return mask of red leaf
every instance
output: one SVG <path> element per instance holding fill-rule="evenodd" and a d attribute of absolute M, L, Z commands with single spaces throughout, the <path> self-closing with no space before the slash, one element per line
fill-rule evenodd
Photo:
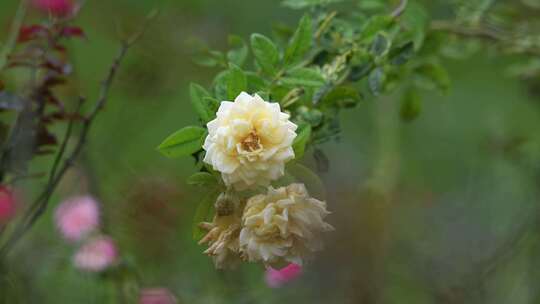
<path fill-rule="evenodd" d="M 30 26 L 25 26 L 21 27 L 19 34 L 18 41 L 19 43 L 23 43 L 41 37 L 45 37 L 48 35 L 49 31 L 46 27 L 39 25 L 32 25 Z"/>
<path fill-rule="evenodd" d="M 85 38 L 86 36 L 83 30 L 79 27 L 64 27 L 62 30 L 61 34 L 63 37 L 72 38 L 74 37 L 79 38 Z"/>

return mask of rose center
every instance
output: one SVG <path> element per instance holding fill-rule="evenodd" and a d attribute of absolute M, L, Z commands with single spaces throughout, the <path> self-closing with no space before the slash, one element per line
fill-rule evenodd
<path fill-rule="evenodd" d="M 249 152 L 253 152 L 258 150 L 262 148 L 259 136 L 254 132 L 250 132 L 248 136 L 243 139 L 241 143 L 242 150 Z"/>

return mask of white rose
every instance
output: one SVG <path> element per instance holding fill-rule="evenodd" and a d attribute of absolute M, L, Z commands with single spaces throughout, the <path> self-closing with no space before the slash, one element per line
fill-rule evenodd
<path fill-rule="evenodd" d="M 203 148 L 207 152 L 204 161 L 212 166 L 216 170 L 221 172 L 223 180 L 228 186 L 232 185 L 236 190 L 244 190 L 254 185 L 260 185 L 265 186 L 284 175 L 285 163 L 294 158 L 294 152 L 292 148 L 292 144 L 296 136 L 297 126 L 289 120 L 289 115 L 281 112 L 279 104 L 267 102 L 257 95 L 251 96 L 243 91 L 233 102 L 223 101 L 218 110 L 216 118 L 207 124 L 209 134 L 206 139 Z"/>
<path fill-rule="evenodd" d="M 243 257 L 251 261 L 261 261 L 267 264 L 273 264 L 289 262 L 301 265 L 303 261 L 311 256 L 313 252 L 323 249 L 320 233 L 333 230 L 333 227 L 323 220 L 329 213 L 326 209 L 326 203 L 310 197 L 303 184 L 292 184 L 288 186 L 276 189 L 269 187 L 267 195 L 256 195 L 247 201 L 242 218 L 242 228 L 239 239 L 240 243 L 240 251 Z"/>

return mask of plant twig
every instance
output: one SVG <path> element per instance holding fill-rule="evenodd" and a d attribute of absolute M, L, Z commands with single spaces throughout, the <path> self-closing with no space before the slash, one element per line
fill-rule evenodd
<path fill-rule="evenodd" d="M 406 8 L 408 4 L 408 1 L 406 0 L 400 0 L 400 2 L 398 6 L 392 11 L 391 16 L 393 18 L 397 18 L 402 15 Z"/>
<path fill-rule="evenodd" d="M 8 38 L 5 44 L 0 53 L 0 71 L 3 70 L 7 61 L 7 58 L 14 48 L 17 41 L 24 18 L 26 14 L 27 0 L 21 0 L 15 14 L 14 20 L 12 24 L 10 33 Z"/>
<path fill-rule="evenodd" d="M 93 109 L 84 120 L 79 139 L 74 148 L 66 159 L 60 165 L 60 160 L 65 152 L 68 138 L 71 134 L 72 124 L 68 125 L 68 129 L 65 137 L 54 164 L 46 187 L 36 200 L 29 211 L 28 215 L 21 221 L 9 238 L 0 249 L 0 258 L 4 257 L 9 251 L 25 234 L 43 214 L 46 210 L 51 196 L 66 172 L 75 162 L 85 144 L 92 125 L 97 115 L 107 102 L 111 86 L 121 64 L 131 46 L 142 36 L 142 30 L 127 41 L 123 41 L 118 54 L 109 69 L 107 76 L 102 82 L 99 96 Z"/>

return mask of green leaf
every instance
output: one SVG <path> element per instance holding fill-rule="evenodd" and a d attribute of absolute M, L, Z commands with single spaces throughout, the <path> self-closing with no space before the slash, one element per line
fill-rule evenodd
<path fill-rule="evenodd" d="M 214 185 L 218 182 L 217 181 L 215 176 L 207 172 L 198 172 L 190 176 L 187 180 L 187 184 L 197 186 L 203 186 Z"/>
<path fill-rule="evenodd" d="M 416 2 L 409 2 L 407 7 L 401 19 L 405 26 L 409 31 L 412 36 L 414 46 L 414 50 L 417 51 L 421 48 L 425 39 L 426 33 L 429 23 L 429 15 L 426 9 L 420 4 Z"/>
<path fill-rule="evenodd" d="M 207 50 L 202 51 L 198 54 L 194 55 L 193 60 L 196 64 L 207 67 L 215 67 L 219 65 L 223 66 L 227 65 L 226 64 L 225 54 L 219 51 L 211 50 L 205 49 Z"/>
<path fill-rule="evenodd" d="M 184 156 L 188 156 L 200 150 L 204 139 L 206 135 L 206 129 L 199 127 L 193 126 L 189 126 L 181 129 L 165 139 L 158 147 L 158 151 L 167 157 L 174 158 Z"/>
<path fill-rule="evenodd" d="M 355 106 L 363 99 L 357 89 L 351 86 L 339 86 L 331 90 L 323 99 L 321 103 L 321 107 L 330 106 L 336 106 L 342 108 L 350 108 Z"/>
<path fill-rule="evenodd" d="M 287 75 L 282 78 L 281 81 L 284 85 L 297 86 L 313 87 L 317 87 L 321 86 L 325 84 L 325 79 L 319 70 L 312 68 L 299 68 L 291 71 L 287 73 Z"/>
<path fill-rule="evenodd" d="M 248 87 L 249 92 L 254 92 L 261 91 L 267 89 L 267 82 L 256 73 L 252 72 L 246 72 Z"/>
<path fill-rule="evenodd" d="M 405 122 L 409 122 L 415 120 L 421 112 L 421 98 L 416 89 L 411 88 L 404 94 L 400 109 L 400 115 L 401 119 Z"/>
<path fill-rule="evenodd" d="M 311 134 L 311 126 L 308 124 L 302 124 L 304 125 L 300 126 L 299 130 L 295 139 L 293 143 L 293 149 L 295 153 L 295 159 L 299 159 L 303 158 L 305 152 L 306 146 L 310 138 Z"/>
<path fill-rule="evenodd" d="M 235 65 L 232 65 L 227 76 L 227 95 L 228 99 L 232 101 L 242 92 L 247 91 L 247 79 L 245 74 L 242 69 Z"/>
<path fill-rule="evenodd" d="M 248 47 L 243 39 L 232 34 L 229 38 L 229 44 L 233 49 L 227 52 L 227 58 L 229 62 L 241 67 L 245 64 L 249 53 Z"/>
<path fill-rule="evenodd" d="M 343 1 L 344 0 L 284 0 L 283 2 L 282 0 L 282 5 L 294 9 L 303 9 L 312 6 L 322 5 L 326 5 Z"/>
<path fill-rule="evenodd" d="M 201 86 L 197 84 L 193 83 L 190 86 L 190 91 L 191 103 L 196 112 L 203 123 L 206 123 L 215 118 L 215 114 L 219 105 L 219 103 L 214 99 L 210 97 L 210 93 Z"/>
<path fill-rule="evenodd" d="M 375 15 L 368 20 L 364 25 L 361 31 L 360 36 L 361 41 L 368 42 L 372 40 L 378 32 L 383 31 L 387 29 L 392 25 L 394 20 L 391 16 L 387 15 Z"/>
<path fill-rule="evenodd" d="M 409 61 L 412 57 L 414 54 L 414 42 L 410 42 L 398 48 L 393 50 L 390 55 L 390 62 L 395 65 L 402 65 Z"/>
<path fill-rule="evenodd" d="M 387 35 L 381 32 L 376 35 L 372 44 L 370 48 L 370 52 L 373 56 L 378 58 L 383 57 L 389 52 L 391 46 L 391 42 Z"/>
<path fill-rule="evenodd" d="M 213 83 L 214 87 L 214 93 L 216 97 L 220 100 L 227 100 L 228 98 L 228 87 L 227 89 L 230 70 L 227 70 L 220 72 L 215 78 Z"/>
<path fill-rule="evenodd" d="M 381 94 L 384 87 L 384 85 L 386 78 L 383 68 L 379 67 L 375 69 L 369 74 L 368 79 L 368 85 L 373 95 L 377 96 Z"/>
<path fill-rule="evenodd" d="M 418 77 L 417 84 L 427 89 L 437 89 L 444 93 L 448 92 L 451 83 L 450 78 L 446 69 L 439 64 L 435 63 L 426 63 L 416 68 L 415 72 Z"/>
<path fill-rule="evenodd" d="M 259 65 L 264 72 L 270 75 L 274 75 L 276 71 L 276 67 L 279 61 L 279 52 L 275 44 L 268 38 L 260 34 L 255 33 L 251 37 L 251 46 L 256 60 Z"/>
<path fill-rule="evenodd" d="M 309 15 L 304 15 L 300 22 L 298 27 L 290 41 L 288 46 L 285 52 L 284 59 L 285 65 L 288 66 L 293 65 L 297 63 L 302 60 L 306 53 L 311 49 L 313 41 L 312 26 L 312 21 Z"/>
<path fill-rule="evenodd" d="M 305 166 L 296 162 L 293 162 L 288 165 L 286 170 L 288 174 L 294 177 L 295 180 L 304 184 L 311 196 L 320 200 L 324 200 L 326 197 L 326 192 L 324 184 L 318 175 L 312 171 L 312 170 Z"/>
<path fill-rule="evenodd" d="M 215 187 L 217 188 L 210 189 L 198 204 L 193 221 L 193 237 L 195 240 L 199 240 L 203 237 L 206 232 L 199 228 L 199 225 L 201 222 L 210 221 L 214 204 L 216 200 L 220 193 L 219 188 Z"/>

